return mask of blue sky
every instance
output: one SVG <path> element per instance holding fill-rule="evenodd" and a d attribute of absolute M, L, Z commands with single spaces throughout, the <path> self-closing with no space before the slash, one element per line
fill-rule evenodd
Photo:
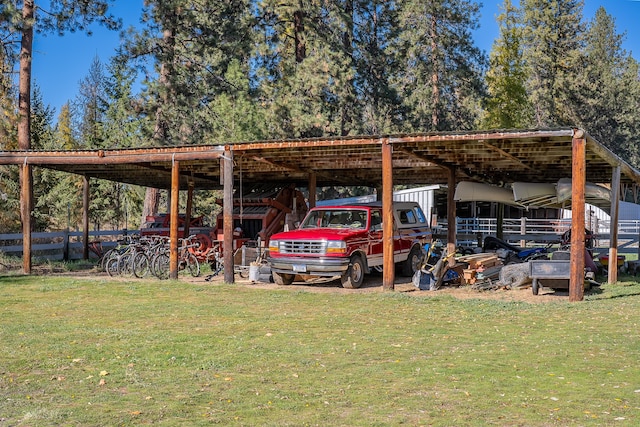
<path fill-rule="evenodd" d="M 107 31 L 96 24 L 92 37 L 79 33 L 70 33 L 61 37 L 50 35 L 36 35 L 34 44 L 33 73 L 34 82 L 39 86 L 45 103 L 59 111 L 60 106 L 76 97 L 79 83 L 87 74 L 91 63 L 97 55 L 104 65 L 114 53 L 120 42 L 118 32 Z M 602 5 L 616 20 L 616 29 L 618 33 L 626 32 L 624 47 L 627 51 L 631 51 L 636 59 L 640 61 L 640 0 L 585 0 L 584 19 L 592 19 L 597 9 Z M 480 29 L 474 35 L 476 43 L 481 49 L 489 52 L 493 42 L 499 34 L 495 18 L 498 14 L 502 0 L 484 0 L 481 12 Z M 138 25 L 144 0 L 116 0 L 113 13 L 123 19 L 125 27 Z M 518 0 L 512 0 L 515 5 Z"/>

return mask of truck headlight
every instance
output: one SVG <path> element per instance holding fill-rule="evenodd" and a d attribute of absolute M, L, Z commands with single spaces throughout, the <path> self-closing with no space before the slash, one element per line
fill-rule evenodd
<path fill-rule="evenodd" d="M 329 254 L 346 254 L 346 244 L 343 240 L 337 241 L 333 240 L 329 240 L 328 242 L 327 240 L 327 246 L 326 253 Z"/>
<path fill-rule="evenodd" d="M 269 243 L 269 251 L 270 253 L 279 252 L 279 243 L 281 243 L 277 240 L 270 240 Z"/>

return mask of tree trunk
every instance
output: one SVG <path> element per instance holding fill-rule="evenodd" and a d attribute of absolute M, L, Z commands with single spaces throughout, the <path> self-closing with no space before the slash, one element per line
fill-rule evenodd
<path fill-rule="evenodd" d="M 354 65 L 353 54 L 353 35 L 355 31 L 354 24 L 354 7 L 353 0 L 347 0 L 345 3 L 345 8 L 344 13 L 346 20 L 345 30 L 343 33 L 343 47 L 345 55 L 348 57 L 352 67 Z M 352 125 L 353 118 L 352 115 L 352 109 L 354 108 L 355 100 L 353 82 L 350 78 L 349 80 L 346 88 L 345 98 L 342 107 L 340 136 L 345 136 L 349 135 Z"/>
<path fill-rule="evenodd" d="M 20 150 L 30 150 L 30 106 L 31 72 L 33 41 L 34 0 L 25 0 L 23 4 L 23 24 L 20 55 L 19 86 L 19 96 L 18 105 L 19 111 L 18 134 L 18 145 Z M 25 261 L 24 268 L 26 274 L 30 274 L 31 262 L 30 243 L 33 226 L 31 219 L 33 203 L 32 168 L 26 164 L 20 171 L 20 178 L 21 186 L 28 186 L 21 189 L 21 216 L 24 242 L 26 250 L 23 256 Z"/>
<path fill-rule="evenodd" d="M 439 73 L 438 75 L 440 57 L 439 55 L 437 27 L 437 19 L 435 15 L 431 17 L 431 44 L 433 59 L 433 68 L 431 77 L 432 101 L 432 110 L 431 125 L 435 131 L 439 130 L 439 117 L 440 99 L 439 92 L 440 94 L 439 81 Z"/>
<path fill-rule="evenodd" d="M 301 63 L 306 57 L 306 44 L 304 32 L 304 18 L 305 14 L 303 10 L 298 10 L 294 12 L 294 32 L 295 54 L 297 63 Z"/>
<path fill-rule="evenodd" d="M 168 94 L 171 90 L 170 85 L 170 77 L 173 66 L 173 55 L 169 54 L 161 66 L 159 78 L 159 82 L 164 88 L 158 108 L 156 111 L 156 120 L 153 138 L 158 145 L 165 145 L 168 132 L 167 125 L 163 112 L 163 106 L 166 106 L 169 98 Z M 160 190 L 155 188 L 147 188 L 142 213 L 141 224 L 145 224 L 147 216 L 154 216 L 158 213 L 160 194 Z M 163 32 L 163 41 L 168 50 L 173 51 L 175 42 L 172 29 L 165 29 Z"/>
<path fill-rule="evenodd" d="M 146 221 L 147 216 L 153 216 L 157 215 L 158 211 L 160 196 L 160 190 L 155 188 L 147 188 L 146 191 L 142 213 L 142 219 L 141 224 L 144 224 L 147 220 Z"/>
<path fill-rule="evenodd" d="M 30 150 L 30 100 L 33 36 L 34 4 L 34 0 L 25 0 L 23 4 L 23 24 L 20 55 L 19 86 L 19 98 L 18 102 L 19 112 L 18 135 L 18 140 L 19 150 Z"/>

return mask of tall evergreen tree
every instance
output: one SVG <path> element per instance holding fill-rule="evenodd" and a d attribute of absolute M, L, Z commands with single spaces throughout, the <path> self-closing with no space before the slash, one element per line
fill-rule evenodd
<path fill-rule="evenodd" d="M 394 74 L 401 65 L 392 48 L 398 37 L 399 26 L 397 6 L 395 1 L 379 1 L 356 2 L 357 7 L 354 14 L 355 64 L 355 85 L 358 90 L 358 96 L 361 114 L 358 119 L 361 123 L 360 129 L 365 133 L 372 134 L 378 134 L 396 132 L 400 130 L 403 117 L 400 112 L 402 103 L 397 89 L 393 84 Z"/>
<path fill-rule="evenodd" d="M 72 150 L 77 149 L 79 144 L 74 135 L 75 133 L 73 129 L 72 116 L 71 109 L 69 104 L 67 101 L 61 108 L 58 118 L 58 122 L 55 131 L 55 138 L 53 142 L 55 145 L 54 149 Z"/>
<path fill-rule="evenodd" d="M 16 36 L 21 42 L 12 47 L 19 51 L 19 55 L 14 55 L 19 58 L 18 89 L 18 106 L 19 118 L 17 132 L 18 148 L 25 150 L 31 148 L 31 95 L 32 61 L 34 33 L 50 33 L 55 32 L 60 35 L 68 31 L 84 31 L 90 34 L 89 25 L 96 21 L 105 25 L 111 29 L 118 29 L 121 22 L 108 13 L 108 7 L 111 0 L 97 0 L 93 1 L 79 0 L 36 0 L 3 1 L 0 7 L 3 25 L 2 29 Z M 23 210 L 21 214 L 25 235 L 30 232 L 27 228 L 30 212 Z M 31 166 L 27 166 L 19 173 L 26 173 L 30 180 L 32 176 Z M 22 193 L 27 199 L 32 207 L 33 194 Z M 25 259 L 25 270 L 30 270 L 30 260 Z M 21 203 L 21 208 L 27 207 L 27 203 Z"/>
<path fill-rule="evenodd" d="M 484 55 L 473 43 L 471 31 L 478 27 L 479 5 L 473 1 L 465 0 L 406 0 L 402 5 L 400 14 L 401 42 L 401 56 L 403 63 L 399 66 L 401 77 L 399 85 L 407 112 L 407 125 L 410 130 L 425 131 L 436 131 L 458 129 L 471 129 L 477 126 L 477 120 L 479 101 L 484 92 L 482 76 L 486 63 Z"/>
<path fill-rule="evenodd" d="M 216 139 L 224 141 L 245 141 L 265 139 L 269 136 L 263 131 L 264 119 L 262 112 L 250 96 L 249 80 L 246 71 L 242 69 L 239 61 L 233 60 L 229 66 L 229 69 L 225 75 L 225 81 L 229 83 L 231 89 L 217 96 L 211 103 L 210 107 L 211 113 L 218 119 L 212 123 L 212 133 Z"/>
<path fill-rule="evenodd" d="M 77 121 L 75 124 L 78 134 L 78 138 L 82 146 L 86 148 L 100 148 L 104 146 L 103 141 L 105 137 L 103 127 L 105 119 L 105 114 L 108 106 L 105 92 L 106 78 L 103 66 L 98 56 L 95 56 L 90 66 L 88 73 L 79 83 L 79 91 L 73 103 L 74 111 Z"/>
<path fill-rule="evenodd" d="M 534 126 L 539 127 L 548 127 L 572 125 L 570 109 L 572 84 L 579 72 L 583 39 L 582 20 L 583 0 L 520 0 L 525 45 L 524 54 L 528 69 L 529 78 L 527 88 L 531 103 L 534 107 Z"/>
<path fill-rule="evenodd" d="M 155 145 L 169 145 L 203 143 L 213 138 L 213 124 L 217 119 L 211 110 L 211 102 L 219 95 L 229 90 L 229 83 L 223 79 L 234 57 L 242 64 L 248 64 L 251 45 L 250 30 L 251 2 L 247 0 L 226 0 L 215 2 L 196 0 L 148 0 L 143 17 L 145 29 L 129 38 L 126 54 L 130 58 L 142 58 L 145 65 L 152 64 L 156 70 L 146 82 L 147 89 L 141 113 L 154 118 L 153 131 L 147 138 Z M 160 193 L 155 189 L 147 189 L 142 217 L 157 214 Z M 150 78 L 155 74 L 157 79 Z"/>
<path fill-rule="evenodd" d="M 53 108 L 49 105 L 45 103 L 39 86 L 34 83 L 31 107 L 31 113 L 32 117 L 30 129 L 32 133 L 30 138 L 34 149 L 63 149 L 66 147 L 60 146 L 55 146 L 54 141 L 54 132 L 53 121 L 55 113 Z"/>
<path fill-rule="evenodd" d="M 5 19 L 0 19 L 0 32 L 2 36 L 0 46 L 0 148 L 4 150 L 17 149 L 17 124 L 18 118 L 15 97 L 16 90 L 12 76 L 12 59 L 6 55 L 12 51 L 8 48 L 11 43 L 11 37 L 6 32 Z M 20 225 L 19 206 L 20 193 L 18 168 L 14 166 L 0 166 L 0 228 L 6 232 L 13 232 L 19 230 Z"/>
<path fill-rule="evenodd" d="M 103 134 L 103 148 L 125 148 L 141 146 L 145 144 L 143 127 L 150 127 L 150 117 L 138 113 L 140 100 L 133 92 L 136 76 L 135 70 L 128 67 L 124 55 L 117 55 L 112 58 L 107 66 L 107 74 L 104 85 L 104 95 L 107 108 L 104 113 Z"/>
<path fill-rule="evenodd" d="M 30 140 L 31 68 L 34 33 L 56 33 L 61 36 L 68 31 L 84 31 L 90 34 L 90 25 L 96 21 L 111 29 L 118 29 L 121 22 L 108 13 L 109 4 L 113 0 L 99 0 L 89 2 L 85 0 L 44 0 L 40 1 L 32 0 L 16 0 L 2 3 L 0 10 L 8 27 L 6 31 L 12 31 L 20 39 L 19 50 L 19 105 L 20 119 L 18 130 L 19 145 L 21 149 L 30 149 Z"/>
<path fill-rule="evenodd" d="M 597 11 L 585 34 L 585 45 L 583 57 L 581 62 L 582 66 L 574 84 L 573 98 L 571 104 L 574 123 L 585 128 L 597 139 L 622 157 L 634 164 L 640 164 L 640 144 L 637 140 L 637 136 L 640 131 L 640 118 L 637 113 L 640 106 L 640 87 L 639 64 L 622 46 L 625 35 L 616 33 L 615 19 L 602 6 Z"/>
<path fill-rule="evenodd" d="M 485 116 L 482 122 L 482 127 L 486 129 L 526 128 L 532 126 L 532 108 L 529 102 L 526 90 L 527 73 L 522 50 L 522 29 L 519 24 L 518 12 L 510 0 L 505 0 L 502 7 L 502 12 L 497 18 L 500 34 L 499 38 L 495 41 L 490 56 L 490 66 L 486 76 L 488 91 Z"/>
<path fill-rule="evenodd" d="M 263 0 L 258 2 L 257 34 L 259 34 L 256 54 L 257 76 L 260 86 L 262 102 L 266 109 L 269 133 L 277 138 L 296 137 L 309 137 L 338 133 L 340 124 L 333 120 L 330 101 L 333 97 L 330 74 L 332 51 L 318 32 L 318 28 L 326 28 L 327 20 L 320 2 L 312 0 Z"/>

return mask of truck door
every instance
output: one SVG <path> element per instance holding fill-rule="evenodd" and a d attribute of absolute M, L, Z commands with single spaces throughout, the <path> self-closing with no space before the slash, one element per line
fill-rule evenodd
<path fill-rule="evenodd" d="M 383 261 L 383 244 L 382 239 L 383 235 L 382 226 L 382 211 L 374 209 L 371 212 L 369 232 L 368 240 L 369 240 L 368 254 L 367 254 L 369 266 L 373 266 L 382 265 Z"/>

